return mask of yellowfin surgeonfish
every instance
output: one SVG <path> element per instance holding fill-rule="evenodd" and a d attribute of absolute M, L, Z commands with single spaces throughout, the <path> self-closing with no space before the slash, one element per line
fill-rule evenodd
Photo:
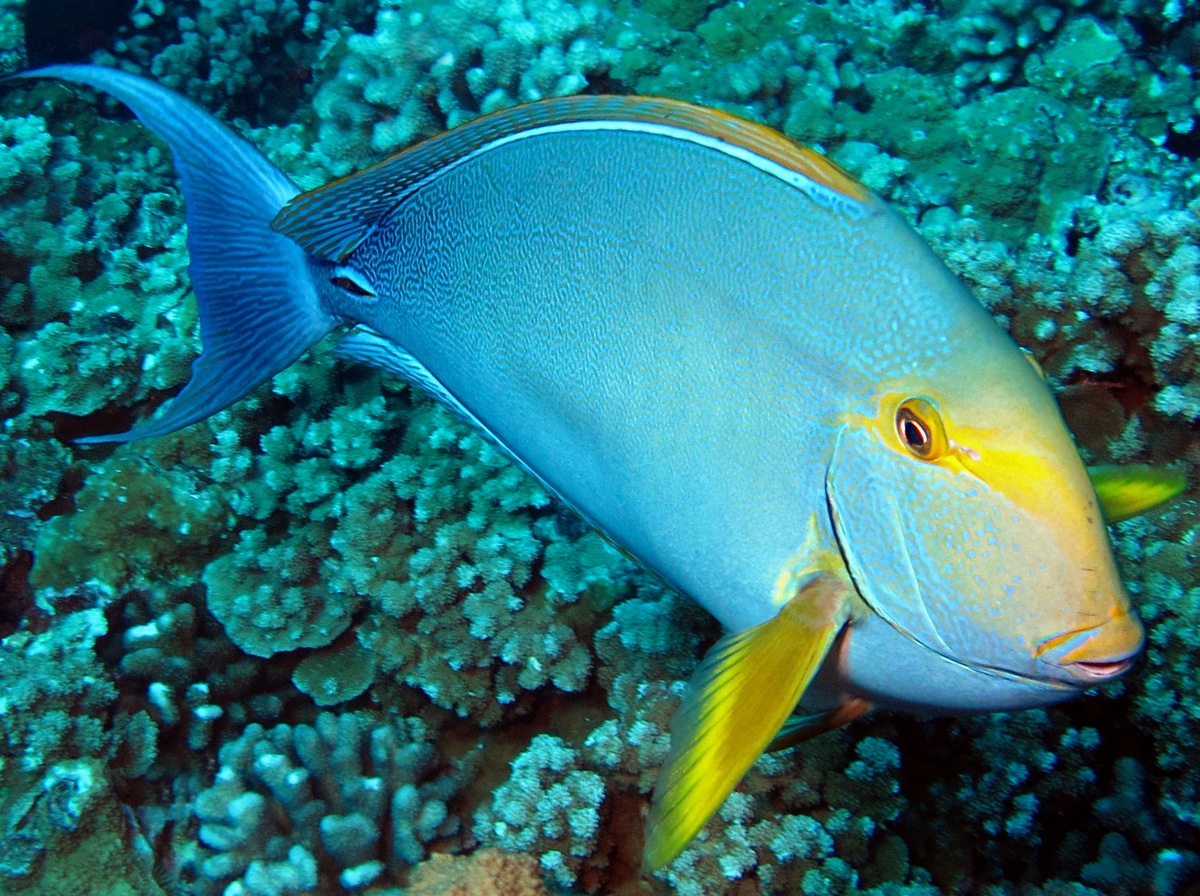
<path fill-rule="evenodd" d="M 28 73 L 92 85 L 125 102 L 172 149 L 187 201 L 188 242 L 204 346 L 188 385 L 161 417 L 127 433 L 90 440 L 118 441 L 173 432 L 235 402 L 341 324 L 358 324 L 342 350 L 396 372 L 456 410 L 628 553 L 714 614 L 731 632 L 706 656 L 672 725 L 673 745 L 657 786 L 648 823 L 646 864 L 661 868 L 698 832 L 762 751 L 848 721 L 876 705 L 949 712 L 1016 709 L 1060 701 L 1127 671 L 1144 637 L 1115 567 L 1102 507 L 1046 384 L 1018 348 L 908 225 L 836 165 L 764 127 L 679 101 L 626 97 L 556 98 L 484 117 L 324 187 L 303 194 L 253 147 L 189 101 L 137 76 L 92 66 L 55 66 Z M 1168 476 L 1145 490 L 1108 471 L 1102 481 L 1121 513 L 1143 509 L 1182 487 Z"/>

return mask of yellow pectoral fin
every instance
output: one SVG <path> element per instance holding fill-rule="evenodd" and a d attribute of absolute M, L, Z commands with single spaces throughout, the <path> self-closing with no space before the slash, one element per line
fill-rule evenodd
<path fill-rule="evenodd" d="M 788 719 L 851 613 L 850 594 L 842 580 L 833 574 L 819 574 L 793 597 L 772 620 L 724 638 L 707 654 L 691 681 L 688 693 L 671 723 L 672 747 L 658 779 L 648 820 L 644 859 L 649 870 L 657 870 L 672 861 L 712 816 Z"/>
<path fill-rule="evenodd" d="M 1182 473 L 1144 465 L 1119 466 L 1115 464 L 1088 468 L 1088 473 L 1098 497 L 1107 522 L 1116 523 L 1141 514 L 1179 495 L 1186 487 L 1186 479 Z"/>

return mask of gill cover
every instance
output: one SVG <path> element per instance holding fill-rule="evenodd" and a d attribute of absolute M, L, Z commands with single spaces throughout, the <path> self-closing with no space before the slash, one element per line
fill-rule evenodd
<path fill-rule="evenodd" d="M 920 486 L 916 481 L 900 487 L 912 474 L 914 465 L 906 462 L 903 468 L 866 428 L 846 425 L 837 435 L 826 479 L 826 489 L 833 528 L 854 584 L 869 607 L 905 636 L 941 654 L 951 655 L 940 621 L 931 616 L 926 603 L 928 584 L 938 579 L 926 575 L 923 588 L 921 572 L 929 573 L 919 553 L 915 558 L 910 551 L 906 529 L 912 525 L 915 514 L 912 505 L 905 506 L 907 494 Z"/>

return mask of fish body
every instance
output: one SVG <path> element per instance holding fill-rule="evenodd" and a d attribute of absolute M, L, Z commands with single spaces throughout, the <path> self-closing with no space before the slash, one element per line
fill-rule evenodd
<path fill-rule="evenodd" d="M 764 128 L 695 106 L 664 100 L 590 97 L 552 100 L 486 117 L 305 195 L 247 144 L 187 100 L 135 76 L 94 67 L 58 66 L 32 73 L 90 84 L 118 96 L 170 144 L 183 177 L 204 349 L 190 383 L 160 419 L 104 442 L 174 431 L 235 401 L 341 323 L 358 324 L 344 351 L 395 371 L 456 410 L 632 556 L 713 613 L 731 632 L 704 661 L 673 730 L 674 743 L 651 815 L 647 862 L 658 867 L 679 852 L 801 702 L 832 727 L 880 704 L 930 711 L 980 711 L 1048 704 L 1123 673 L 1142 644 L 1142 631 L 1116 572 L 1099 501 L 1040 373 L 907 224 L 835 165 Z"/>
<path fill-rule="evenodd" d="M 978 478 L 932 473 L 911 457 L 878 456 L 878 436 L 853 421 L 875 417 L 884 393 L 924 395 L 1012 425 L 1014 446 L 1041 440 L 1064 504 L 1033 520 L 1023 508 L 988 506 L 988 526 L 997 531 L 1023 526 L 1027 552 L 1046 542 L 1059 580 L 1035 587 L 1055 590 L 1062 613 L 1041 609 L 1048 635 L 1072 628 L 1079 606 L 1076 568 L 1061 561 L 1073 552 L 1102 567 L 1095 575 L 1098 600 L 1117 606 L 1130 654 L 1140 638 L 1108 551 L 1103 521 L 1080 460 L 1040 375 L 967 290 L 894 212 L 827 163 L 810 177 L 785 155 L 747 149 L 737 133 L 711 140 L 712 122 L 663 122 L 678 104 L 632 99 L 597 101 L 586 97 L 545 124 L 536 117 L 471 143 L 465 160 L 451 152 L 352 244 L 309 260 L 313 281 L 325 285 L 348 271 L 370 295 L 348 303 L 344 288 L 323 286 L 322 301 L 406 351 L 486 431 L 548 486 L 636 558 L 737 632 L 773 618 L 788 597 L 780 575 L 816 552 L 863 557 L 864 587 L 880 567 L 912 567 L 902 551 L 926 523 L 916 514 L 898 529 L 879 524 L 879 509 L 925 502 L 927 518 L 978 498 L 986 486 Z M 981 685 L 977 669 L 965 675 L 951 634 L 918 621 L 867 614 L 842 643 L 840 671 L 851 691 L 874 701 L 935 709 L 1004 709 L 1062 700 L 1078 688 L 1074 672 L 1039 674 L 1036 661 Z M 285 214 L 283 231 L 316 244 L 342 209 L 364 201 L 352 178 L 300 200 L 307 208 Z M 920 612 L 922 584 L 909 579 L 886 599 Z M 845 526 L 863 530 L 854 545 L 840 545 L 827 503 L 841 503 Z M 1072 539 L 1083 536 L 1078 549 L 1050 531 L 1074 512 Z M 893 458 L 899 465 L 894 480 L 874 494 Z M 917 674 L 896 677 L 896 659 Z M 984 545 L 980 566 L 997 565 Z M 1012 632 L 1012 618 L 989 606 Z"/>
<path fill-rule="evenodd" d="M 891 213 L 833 194 L 826 209 L 783 181 L 702 145 L 632 127 L 594 132 L 585 121 L 577 130 L 515 140 L 437 177 L 383 219 L 345 261 L 376 291 L 377 300 L 354 315 L 376 332 L 411 352 L 448 393 L 460 398 L 488 431 L 551 488 L 638 559 L 737 631 L 775 615 L 775 580 L 808 531 L 813 510 L 823 504 L 824 464 L 832 448 L 830 425 L 849 394 L 871 389 L 871 373 L 853 365 L 855 336 L 890 287 L 865 271 L 802 273 L 865 232 L 884 237 Z M 916 241 L 905 238 L 879 254 L 898 257 Z M 822 540 L 832 540 L 826 517 Z"/>

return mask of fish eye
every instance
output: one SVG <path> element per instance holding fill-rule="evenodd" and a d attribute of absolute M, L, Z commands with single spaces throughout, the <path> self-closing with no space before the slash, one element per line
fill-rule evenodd
<path fill-rule="evenodd" d="M 911 452 L 919 457 L 927 457 L 932 445 L 932 436 L 926 424 L 922 421 L 908 408 L 901 408 L 897 416 L 897 429 L 902 441 Z"/>
<path fill-rule="evenodd" d="M 367 280 L 361 273 L 347 266 L 338 266 L 332 271 L 333 275 L 330 279 L 331 285 L 344 292 L 356 297 L 372 299 L 376 298 L 376 294 Z"/>
<path fill-rule="evenodd" d="M 896 432 L 903 446 L 916 457 L 923 460 L 934 460 L 945 452 L 945 439 L 940 417 L 932 403 L 924 398 L 914 397 L 905 400 L 897 409 L 895 420 Z"/>
<path fill-rule="evenodd" d="M 372 297 L 374 294 L 364 287 L 350 278 L 342 276 L 331 278 L 331 284 L 336 287 L 357 296 L 364 297 Z"/>

